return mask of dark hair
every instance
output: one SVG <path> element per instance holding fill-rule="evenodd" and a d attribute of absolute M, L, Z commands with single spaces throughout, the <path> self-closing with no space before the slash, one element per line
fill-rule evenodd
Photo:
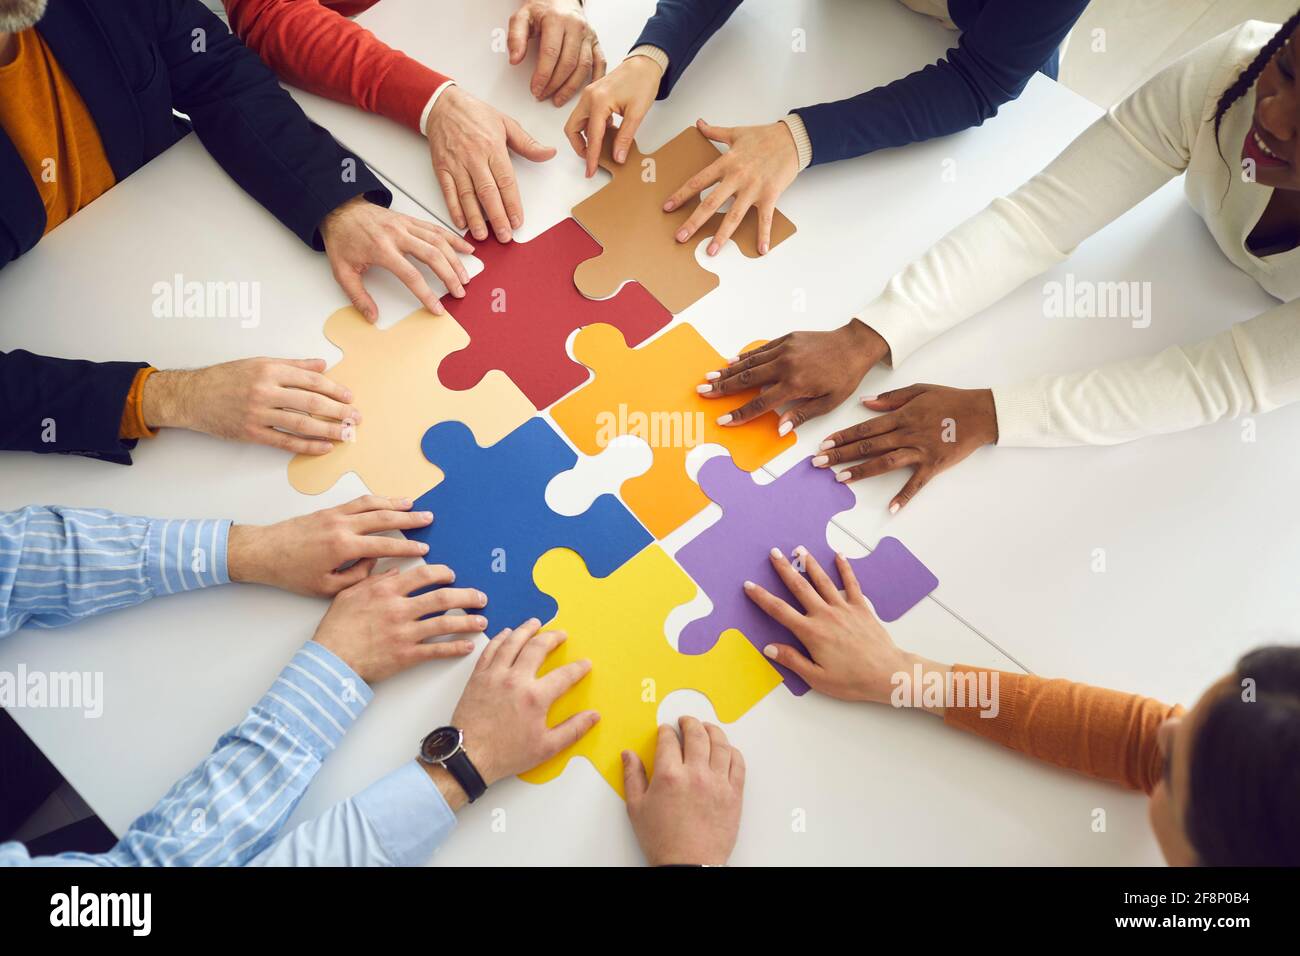
<path fill-rule="evenodd" d="M 1188 838 L 1203 866 L 1300 866 L 1300 646 L 1270 646 L 1253 651 L 1240 659 L 1235 672 L 1237 685 L 1210 701 L 1196 728 L 1189 756 L 1190 794 L 1184 816 Z"/>
<path fill-rule="evenodd" d="M 1214 118 L 1214 129 L 1217 142 L 1221 124 L 1226 112 L 1253 87 L 1259 75 L 1295 30 L 1300 21 L 1300 9 L 1283 24 L 1275 35 L 1266 43 L 1253 60 L 1242 72 L 1233 83 L 1224 90 L 1217 103 Z"/>

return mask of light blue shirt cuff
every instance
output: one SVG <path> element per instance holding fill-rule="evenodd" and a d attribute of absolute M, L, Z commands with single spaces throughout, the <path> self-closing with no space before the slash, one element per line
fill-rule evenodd
<path fill-rule="evenodd" d="M 347 731 L 374 697 L 373 691 L 347 664 L 319 643 L 310 640 L 291 659 L 256 706 L 262 713 L 286 727 L 322 760 L 338 746 Z"/>
<path fill-rule="evenodd" d="M 146 563 L 149 583 L 154 594 L 159 596 L 229 583 L 227 545 L 231 521 L 222 519 L 149 519 Z"/>
<path fill-rule="evenodd" d="M 354 798 L 355 805 L 365 816 L 393 866 L 424 865 L 456 826 L 456 817 L 427 772 L 413 760 L 374 783 Z"/>

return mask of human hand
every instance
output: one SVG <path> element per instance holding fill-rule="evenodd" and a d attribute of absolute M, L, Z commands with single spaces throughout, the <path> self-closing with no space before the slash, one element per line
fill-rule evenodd
<path fill-rule="evenodd" d="M 346 437 L 346 430 L 360 421 L 361 413 L 352 403 L 350 391 L 322 374 L 326 363 L 320 359 L 290 359 L 249 358 L 193 370 L 158 371 L 146 378 L 142 398 L 142 414 L 149 428 L 177 427 L 205 433 L 224 439 L 267 445 L 298 454 L 323 455 Z"/>
<path fill-rule="evenodd" d="M 751 581 L 745 584 L 745 593 L 755 604 L 802 643 L 808 654 L 790 645 L 775 643 L 765 646 L 763 654 L 799 675 L 816 691 L 839 699 L 888 703 L 899 673 L 911 674 L 918 661 L 926 671 L 946 668 L 897 648 L 864 596 L 851 565 L 842 555 L 836 555 L 836 569 L 844 586 L 841 592 L 813 556 L 801 547 L 795 553 L 804 568 L 806 579 L 779 549 L 773 549 L 769 559 L 780 578 L 802 607 L 803 612 Z"/>
<path fill-rule="evenodd" d="M 592 177 L 598 167 L 603 142 L 615 114 L 622 117 L 621 125 L 617 128 L 612 153 L 615 163 L 624 163 L 639 126 L 655 100 L 662 76 L 661 67 L 648 57 L 634 56 L 625 60 L 606 76 L 585 89 L 564 127 L 565 133 L 576 154 L 586 162 L 586 177 Z"/>
<path fill-rule="evenodd" d="M 476 240 L 485 240 L 488 235 L 487 221 L 500 242 L 510 242 L 513 230 L 523 226 L 524 213 L 510 156 L 510 150 L 533 162 L 547 161 L 555 155 L 555 149 L 539 143 L 514 120 L 456 86 L 451 86 L 443 91 L 430 114 L 427 130 L 432 165 L 454 223 L 458 229 L 469 229 Z"/>
<path fill-rule="evenodd" d="M 920 383 L 861 400 L 865 408 L 886 413 L 831 435 L 821 444 L 821 452 L 811 463 L 823 468 L 863 458 L 864 462 L 836 472 L 836 480 L 850 482 L 911 466 L 914 473 L 889 505 L 890 514 L 899 511 L 936 475 L 957 464 L 983 445 L 996 443 L 998 436 L 996 409 L 991 389 L 961 389 Z"/>
<path fill-rule="evenodd" d="M 725 368 L 706 373 L 706 382 L 696 389 L 705 398 L 719 398 L 756 387 L 761 387 L 760 394 L 747 403 L 719 417 L 719 425 L 741 425 L 783 405 L 794 403 L 778 420 L 778 434 L 784 436 L 793 428 L 838 406 L 860 383 L 869 370 L 889 354 L 889 346 L 880 335 L 857 319 L 831 332 L 798 332 L 790 333 L 741 355 Z"/>
<path fill-rule="evenodd" d="M 370 495 L 340 505 L 265 526 L 235 524 L 230 529 L 227 547 L 229 576 L 232 581 L 265 584 L 303 595 L 330 597 L 369 576 L 379 558 L 420 557 L 429 551 L 425 543 L 385 536 L 381 532 L 425 527 L 433 521 L 431 512 L 411 512 L 412 501 Z"/>
<path fill-rule="evenodd" d="M 764 256 L 770 249 L 771 228 L 777 200 L 799 173 L 798 153 L 793 136 L 786 124 L 780 121 L 760 126 L 715 127 L 697 119 L 697 128 L 711 140 L 729 145 L 728 151 L 684 183 L 664 202 L 664 212 L 670 212 L 711 186 L 715 186 L 680 227 L 675 237 L 680 244 L 689 241 L 729 198 L 734 200 L 707 248 L 707 254 L 714 257 L 732 235 L 750 208 L 758 209 L 758 253 Z"/>
<path fill-rule="evenodd" d="M 376 266 L 390 271 L 400 279 L 427 310 L 435 314 L 445 314 L 438 296 L 410 260 L 414 258 L 429 267 L 455 298 L 464 297 L 463 283 L 469 280 L 468 272 L 455 253 L 473 253 L 473 246 L 462 237 L 435 224 L 396 212 L 370 202 L 363 197 L 356 197 L 342 204 L 325 216 L 319 227 L 334 277 L 354 306 L 371 322 L 377 321 L 379 314 L 377 306 L 365 288 L 361 278 L 366 271 Z"/>
<path fill-rule="evenodd" d="M 588 22 L 580 0 L 522 0 L 519 10 L 508 21 L 507 46 L 511 65 L 517 65 L 524 59 L 530 37 L 539 36 L 538 62 L 530 82 L 530 89 L 536 100 L 551 98 L 556 107 L 562 106 L 588 79 L 597 80 L 605 75 L 606 61 L 595 33 Z"/>
<path fill-rule="evenodd" d="M 721 729 L 688 716 L 680 719 L 680 737 L 671 725 L 659 725 L 653 778 L 648 780 L 643 764 L 635 752 L 622 752 L 627 811 L 643 854 L 650 865 L 725 865 L 734 847 L 740 823 L 746 766 L 741 752 L 730 745 Z"/>
<path fill-rule="evenodd" d="M 316 630 L 314 640 L 343 660 L 368 684 L 377 683 L 418 663 L 434 659 L 465 656 L 473 650 L 472 640 L 424 642 L 454 634 L 478 634 L 486 628 L 486 619 L 477 614 L 440 614 L 451 609 L 480 609 L 486 604 L 486 595 L 474 589 L 453 588 L 454 573 L 447 566 L 423 564 L 405 572 L 393 570 L 368 576 L 337 594 Z M 433 613 L 441 616 L 424 619 Z"/>
<path fill-rule="evenodd" d="M 591 671 L 589 660 L 573 661 L 538 677 L 537 672 L 547 656 L 567 638 L 559 631 L 540 631 L 540 622 L 533 618 L 516 629 L 505 629 L 485 646 L 450 721 L 463 732 L 465 749 L 486 784 L 530 770 L 579 741 L 601 718 L 595 710 L 576 713 L 553 728 L 547 725 L 547 716 L 552 704 Z"/>

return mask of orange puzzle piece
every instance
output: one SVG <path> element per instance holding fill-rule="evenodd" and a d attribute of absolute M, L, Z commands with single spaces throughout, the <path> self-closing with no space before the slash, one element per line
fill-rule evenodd
<path fill-rule="evenodd" d="M 460 391 L 444 388 L 436 373 L 442 358 L 469 345 L 469 335 L 450 315 L 436 316 L 423 309 L 409 315 L 385 331 L 373 326 L 355 308 L 347 307 L 335 312 L 325 323 L 325 336 L 344 352 L 344 358 L 324 374 L 350 389 L 363 420 L 354 428 L 352 440 L 340 442 L 324 456 L 296 455 L 287 466 L 291 485 L 304 494 L 319 494 L 333 486 L 344 473 L 355 472 L 373 494 L 416 499 L 439 483 L 444 475 L 422 452 L 421 439 L 431 425 L 454 419 L 468 424 L 480 446 L 492 445 L 531 417 L 535 411 L 532 404 L 503 371 L 491 370 L 471 389 Z"/>
<path fill-rule="evenodd" d="M 651 155 L 642 154 L 634 142 L 623 165 L 612 161 L 613 136 L 605 136 L 599 162 L 613 177 L 611 182 L 572 209 L 573 217 L 604 247 L 601 255 L 581 261 L 574 272 L 574 283 L 585 296 L 600 300 L 614 295 L 625 281 L 636 280 L 673 314 L 679 313 L 719 285 L 719 277 L 701 267 L 694 254 L 701 241 L 716 234 L 725 213 L 716 213 L 686 243 L 679 243 L 674 236 L 699 203 L 697 196 L 669 214 L 663 211 L 663 203 L 686 181 L 718 159 L 722 154 L 698 129 L 691 126 Z M 757 210 L 749 209 L 730 239 L 747 258 L 758 257 Z M 797 231 L 778 209 L 773 215 L 770 242 L 773 249 Z"/>
<path fill-rule="evenodd" d="M 754 397 L 758 390 L 748 390 L 722 400 L 703 399 L 695 390 L 707 371 L 723 368 L 726 362 L 692 325 L 682 323 L 637 349 L 629 349 L 620 330 L 604 323 L 581 328 L 573 341 L 573 355 L 594 372 L 596 379 L 552 407 L 552 418 L 584 454 L 597 455 L 615 438 L 626 434 L 642 438 L 651 447 L 654 461 L 645 473 L 625 480 L 620 495 L 631 510 L 658 539 L 665 536 L 708 505 L 710 500 L 688 474 L 685 459 L 692 448 L 709 442 L 726 447 L 737 467 L 751 472 L 795 444 L 795 435 L 777 436 L 777 414 L 771 411 L 744 425 L 729 427 L 717 425 L 716 418 Z"/>

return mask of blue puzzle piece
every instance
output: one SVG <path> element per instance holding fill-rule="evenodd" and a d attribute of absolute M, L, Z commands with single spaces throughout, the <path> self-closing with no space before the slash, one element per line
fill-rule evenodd
<path fill-rule="evenodd" d="M 532 616 L 547 623 L 558 612 L 555 600 L 535 587 L 533 572 L 537 559 L 551 548 L 566 547 L 581 555 L 593 577 L 607 576 L 653 541 L 652 536 L 614 495 L 603 494 L 580 516 L 563 516 L 546 505 L 545 491 L 552 478 L 575 467 L 578 457 L 545 419 L 536 416 L 490 447 L 479 447 L 468 427 L 454 420 L 433 425 L 422 438 L 422 452 L 445 472 L 445 480 L 415 501 L 414 509 L 432 511 L 435 521 L 428 527 L 404 532 L 409 538 L 429 544 L 426 561 L 448 565 L 456 573 L 456 586 L 481 589 L 489 598 L 485 610 L 491 632 L 518 625 Z"/>

